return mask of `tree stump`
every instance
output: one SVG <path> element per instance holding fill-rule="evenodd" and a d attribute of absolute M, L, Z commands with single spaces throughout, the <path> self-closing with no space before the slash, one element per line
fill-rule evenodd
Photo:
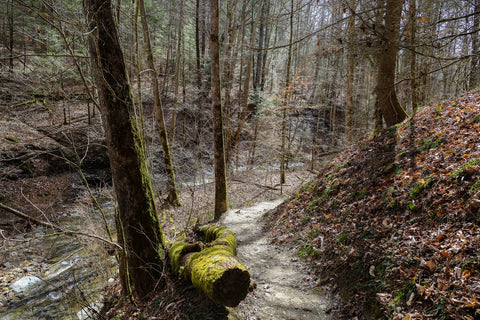
<path fill-rule="evenodd" d="M 236 259 L 236 241 L 234 233 L 231 229 L 220 226 L 207 226 L 199 228 L 198 233 L 205 238 L 205 243 L 199 242 L 194 243 L 178 242 L 173 245 L 169 252 L 170 261 L 173 272 L 184 277 L 187 281 L 191 281 L 194 286 L 201 291 L 208 297 L 217 304 L 232 307 L 237 306 L 246 296 L 249 290 L 250 282 L 250 275 L 245 266 Z"/>

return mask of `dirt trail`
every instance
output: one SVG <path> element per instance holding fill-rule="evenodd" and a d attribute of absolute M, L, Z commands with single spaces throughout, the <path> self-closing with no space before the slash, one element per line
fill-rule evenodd
<path fill-rule="evenodd" d="M 230 210 L 224 216 L 222 223 L 236 232 L 238 244 L 238 257 L 249 269 L 253 279 L 257 286 L 256 290 L 248 295 L 246 299 L 240 304 L 237 310 L 245 320 L 269 320 L 330 319 L 325 311 L 331 303 L 325 294 L 320 294 L 319 290 L 315 290 L 313 282 L 308 274 L 305 267 L 292 253 L 281 248 L 271 245 L 262 229 L 263 225 L 262 216 L 266 211 L 272 209 L 281 203 L 281 200 L 263 202 L 253 206 L 239 210 Z"/>

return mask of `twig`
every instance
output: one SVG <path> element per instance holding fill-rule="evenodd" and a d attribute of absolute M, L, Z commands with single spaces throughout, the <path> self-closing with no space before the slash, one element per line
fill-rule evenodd
<path fill-rule="evenodd" d="M 21 186 L 20 191 L 20 192 L 23 198 L 31 205 L 41 213 L 46 220 L 46 223 L 52 226 L 54 225 L 49 221 L 49 220 L 44 212 L 37 206 L 26 197 L 23 193 L 23 189 Z"/>
<path fill-rule="evenodd" d="M 26 214 L 15 209 L 5 205 L 2 203 L 0 203 L 0 208 L 15 215 L 32 223 L 50 228 L 54 228 L 53 229 L 62 231 L 60 227 L 54 225 L 48 222 L 45 222 L 41 220 L 37 219 Z"/>
<path fill-rule="evenodd" d="M 279 190 L 278 188 L 265 185 L 264 185 L 257 183 L 253 182 L 249 182 L 234 178 L 230 179 L 233 181 L 234 181 L 247 184 L 252 184 L 259 187 L 268 189 L 273 190 Z"/>
<path fill-rule="evenodd" d="M 341 150 L 335 150 L 316 155 L 316 157 L 320 158 L 323 157 L 335 154 L 337 154 L 343 151 L 343 149 L 339 149 Z"/>
<path fill-rule="evenodd" d="M 54 229 L 54 230 L 59 232 L 56 234 L 74 235 L 78 235 L 96 239 L 121 249 L 123 248 L 119 244 L 94 234 L 90 234 L 78 231 L 63 229 L 62 227 L 37 219 L 17 210 L 6 205 L 0 202 L 0 208 L 32 223 Z"/>

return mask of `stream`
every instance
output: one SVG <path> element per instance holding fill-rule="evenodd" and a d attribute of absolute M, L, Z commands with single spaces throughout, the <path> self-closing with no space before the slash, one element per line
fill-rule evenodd
<path fill-rule="evenodd" d="M 222 219 L 222 224 L 232 229 L 236 234 L 238 245 L 238 252 L 239 260 L 245 264 L 256 284 L 256 288 L 237 308 L 238 313 L 246 320 L 301 320 L 332 319 L 325 312 L 331 303 L 328 297 L 317 287 L 309 274 L 305 265 L 301 262 L 289 251 L 284 248 L 271 245 L 263 229 L 262 215 L 280 204 L 282 200 L 264 202 L 239 210 L 229 210 Z"/>
<path fill-rule="evenodd" d="M 63 234 L 47 233 L 39 230 L 22 234 L 1 243 L 2 251 L 0 263 L 0 320 L 44 320 L 51 319 L 70 320 L 89 319 L 101 308 L 106 286 L 115 280 L 118 268 L 114 257 L 109 255 L 99 242 L 80 239 Z M 78 216 L 68 218 L 63 221 L 67 227 L 81 226 L 85 229 L 88 223 L 101 223 L 92 217 Z"/>
<path fill-rule="evenodd" d="M 117 267 L 114 257 L 106 255 L 104 250 L 99 250 L 98 243 L 94 241 L 81 243 L 66 235 L 51 235 L 36 231 L 35 233 L 23 234 L 3 245 L 4 258 L 0 263 L 0 320 L 77 319 L 86 319 L 93 315 L 100 307 L 105 287 L 116 278 Z M 273 320 L 330 319 L 325 311 L 332 302 L 315 285 L 314 280 L 303 263 L 290 251 L 270 244 L 263 228 L 262 214 L 280 204 L 281 200 L 263 202 L 240 210 L 230 210 L 223 216 L 222 223 L 235 231 L 237 237 L 239 259 L 248 267 L 257 288 L 235 309 L 243 320 Z M 80 225 L 84 218 L 79 221 L 70 221 L 71 225 Z"/>

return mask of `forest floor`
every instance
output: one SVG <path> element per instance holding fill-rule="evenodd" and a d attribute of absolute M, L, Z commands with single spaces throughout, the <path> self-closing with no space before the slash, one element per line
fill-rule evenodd
<path fill-rule="evenodd" d="M 480 93 L 474 92 L 452 100 L 433 104 L 419 110 L 416 116 L 393 128 L 377 134 L 349 148 L 314 175 L 308 171 L 290 171 L 281 195 L 276 170 L 246 170 L 234 172 L 228 185 L 231 208 L 247 208 L 256 203 L 273 200 L 286 196 L 290 197 L 276 209 L 266 213 L 265 220 L 270 242 L 280 246 L 274 249 L 290 255 L 292 266 L 305 259 L 305 290 L 328 287 L 342 299 L 326 308 L 344 312 L 335 319 L 374 318 L 407 319 L 480 319 L 480 137 Z M 2 95 L 2 102 L 8 107 L 0 109 L 0 202 L 36 217 L 56 223 L 92 208 L 91 200 L 76 167 L 80 163 L 85 170 L 86 180 L 95 186 L 95 194 L 103 203 L 111 200 L 111 191 L 106 187 L 108 163 L 103 146 L 103 133 L 97 116 L 88 124 L 85 101 L 76 97 L 69 98 L 67 108 L 63 98 L 37 95 L 13 96 Z M 227 311 L 214 305 L 188 285 L 171 276 L 164 292 L 153 293 L 149 300 L 127 308 L 120 303 L 103 315 L 112 317 L 120 313 L 127 319 L 150 318 L 165 319 L 186 318 L 221 319 L 227 317 Z M 198 186 L 184 187 L 181 195 L 182 207 L 174 210 L 165 206 L 161 199 L 158 203 L 166 235 L 171 241 L 186 232 L 189 225 L 208 221 L 212 216 L 213 183 L 206 183 Z M 12 214 L 0 211 L 0 240 L 3 246 L 15 236 L 37 228 Z M 14 269 L 20 274 L 11 274 L 12 266 L 22 262 L 29 253 L 26 247 L 24 252 L 14 257 L 4 250 L 0 256 L 0 271 L 10 281 L 35 267 Z M 239 312 L 254 320 L 263 302 L 258 302 L 259 292 L 268 293 L 268 285 L 259 281 L 255 291 L 246 299 L 253 305 L 240 307 Z M 117 283 L 109 288 L 107 296 L 118 297 L 119 288 Z M 7 296 L 8 282 L 1 282 L 2 299 Z"/>
<path fill-rule="evenodd" d="M 328 292 L 322 292 L 326 288 L 317 286 L 317 278 L 310 270 L 308 265 L 300 260 L 294 248 L 276 246 L 271 244 L 264 227 L 263 214 L 281 203 L 284 196 L 292 194 L 305 181 L 313 178 L 314 174 L 307 170 L 293 170 L 288 172 L 282 195 L 275 182 L 278 177 L 270 172 L 257 170 L 239 172 L 230 180 L 229 187 L 230 202 L 234 208 L 225 213 L 220 223 L 236 231 L 240 261 L 245 264 L 251 273 L 256 287 L 238 307 L 226 309 L 211 304 L 191 286 L 179 285 L 178 280 L 169 276 L 171 283 L 170 290 L 155 293 L 146 302 L 135 306 L 118 304 L 106 313 L 109 319 L 121 313 L 124 319 L 154 318 L 167 319 L 178 317 L 178 319 L 236 319 L 251 320 L 262 319 L 266 320 L 285 319 L 325 319 L 338 311 L 341 303 L 332 300 Z M 213 205 L 214 185 L 210 183 L 195 187 L 195 192 L 182 192 L 180 196 L 184 207 L 165 209 L 164 229 L 169 240 L 175 240 L 175 238 L 191 231 L 184 228 L 188 220 L 195 219 L 203 220 Z M 119 296 L 119 286 L 112 286 L 110 295 Z M 190 212 L 196 212 L 193 217 Z"/>
<path fill-rule="evenodd" d="M 343 310 L 350 318 L 427 319 L 480 319 L 480 92 L 473 92 L 452 100 L 435 103 L 420 109 L 414 117 L 351 147 L 322 169 L 317 177 L 305 185 L 268 216 L 270 235 L 274 243 L 294 247 L 301 256 L 309 260 L 319 279 L 319 284 L 329 283 L 345 302 Z"/>

